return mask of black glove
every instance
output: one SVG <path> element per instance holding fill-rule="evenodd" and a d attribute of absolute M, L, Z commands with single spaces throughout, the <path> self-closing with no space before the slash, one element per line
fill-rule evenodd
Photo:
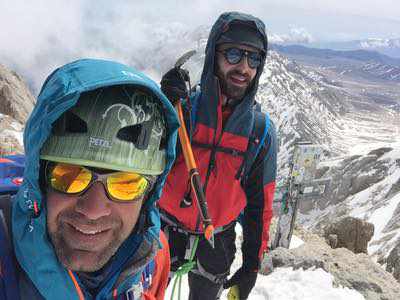
<path fill-rule="evenodd" d="M 257 276 L 258 273 L 256 271 L 252 271 L 246 270 L 242 267 L 227 281 L 223 284 L 224 289 L 230 288 L 231 287 L 235 285 L 237 285 L 239 289 L 239 292 L 240 300 L 246 300 L 248 297 L 250 293 L 256 282 Z"/>
<path fill-rule="evenodd" d="M 161 90 L 167 97 L 173 105 L 180 99 L 188 97 L 188 93 L 185 81 L 188 81 L 188 75 L 186 71 L 182 69 L 173 68 L 164 75 L 161 80 Z"/>

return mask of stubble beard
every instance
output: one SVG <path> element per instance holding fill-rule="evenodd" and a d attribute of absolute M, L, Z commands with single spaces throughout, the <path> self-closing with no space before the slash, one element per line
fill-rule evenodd
<path fill-rule="evenodd" d="M 247 93 L 250 86 L 251 81 L 249 80 L 247 81 L 247 85 L 242 87 L 229 82 L 229 81 L 228 77 L 235 73 L 241 74 L 235 70 L 232 70 L 224 74 L 219 70 L 217 70 L 217 77 L 218 77 L 222 93 L 229 99 L 236 100 L 241 100 Z"/>
<path fill-rule="evenodd" d="M 68 269 L 80 272 L 94 272 L 102 268 L 111 258 L 116 252 L 126 238 L 120 235 L 120 226 L 114 228 L 112 234 L 113 238 L 103 249 L 96 251 L 92 251 L 84 249 L 73 248 L 77 246 L 66 240 L 65 233 L 68 225 L 62 222 L 58 221 L 57 227 L 55 231 L 49 231 L 49 235 L 56 253 L 57 257 L 61 264 Z M 90 263 L 85 262 L 85 256 L 87 256 L 90 255 Z"/>

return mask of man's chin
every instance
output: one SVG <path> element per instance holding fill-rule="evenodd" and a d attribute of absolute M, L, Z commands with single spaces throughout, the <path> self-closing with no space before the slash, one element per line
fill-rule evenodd
<path fill-rule="evenodd" d="M 109 261 L 111 257 L 114 253 L 110 253 L 98 252 L 82 250 L 66 250 L 64 249 L 63 253 L 58 253 L 58 258 L 63 265 L 68 269 L 78 272 L 94 272 L 100 269 Z"/>
<path fill-rule="evenodd" d="M 121 244 L 118 240 L 113 240 L 101 245 L 98 245 L 89 250 L 84 243 L 81 248 L 78 244 L 71 244 L 70 241 L 66 240 L 61 236 L 52 236 L 52 241 L 59 261 L 68 269 L 75 271 L 92 272 L 99 270 L 106 264 L 115 253 Z"/>
<path fill-rule="evenodd" d="M 245 88 L 232 87 L 228 89 L 227 94 L 228 99 L 239 100 L 240 100 L 245 96 L 246 90 Z"/>

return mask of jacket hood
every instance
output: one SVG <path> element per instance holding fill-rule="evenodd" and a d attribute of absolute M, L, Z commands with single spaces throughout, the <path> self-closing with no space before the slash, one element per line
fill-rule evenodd
<path fill-rule="evenodd" d="M 123 249 L 138 248 L 137 244 L 145 239 L 149 243 L 158 238 L 160 226 L 159 214 L 154 204 L 159 198 L 167 175 L 175 158 L 175 146 L 179 124 L 173 107 L 155 82 L 133 68 L 112 61 L 89 59 L 83 59 L 68 64 L 57 69 L 46 79 L 41 90 L 35 107 L 26 125 L 24 133 L 24 141 L 26 160 L 24 175 L 24 181 L 13 204 L 12 229 L 16 256 L 21 266 L 28 275 L 42 295 L 47 299 L 78 299 L 73 283 L 64 267 L 59 263 L 47 234 L 46 213 L 45 200 L 39 188 L 39 160 L 40 150 L 51 132 L 52 124 L 66 111 L 76 104 L 81 94 L 98 88 L 116 85 L 135 85 L 150 90 L 160 101 L 164 114 L 167 126 L 166 167 L 163 173 L 159 176 L 154 188 L 145 205 L 150 226 L 138 236 L 128 238 L 126 243 L 136 243 L 131 247 L 124 245 Z M 117 255 L 123 256 L 132 255 L 133 253 L 123 254 L 118 250 Z"/>
<path fill-rule="evenodd" d="M 206 101 L 208 105 L 202 105 L 202 107 L 208 107 L 209 111 L 201 113 L 204 115 L 215 115 L 219 96 L 219 89 L 218 80 L 214 73 L 215 60 L 216 54 L 216 44 L 222 33 L 226 31 L 231 23 L 242 22 L 254 26 L 263 38 L 265 54 L 267 53 L 268 43 L 264 23 L 259 19 L 253 16 L 247 14 L 236 12 L 226 12 L 221 15 L 214 24 L 210 32 L 205 51 L 205 61 L 200 83 L 202 96 L 200 101 Z M 242 112 L 248 111 L 254 102 L 254 97 L 257 91 L 259 79 L 265 64 L 265 55 L 263 60 L 258 69 L 251 88 L 239 104 Z M 211 120 L 205 120 L 208 125 Z"/>

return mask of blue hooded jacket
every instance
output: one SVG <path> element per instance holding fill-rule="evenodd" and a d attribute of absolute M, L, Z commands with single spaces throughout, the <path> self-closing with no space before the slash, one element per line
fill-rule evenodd
<path fill-rule="evenodd" d="M 64 112 L 74 106 L 82 93 L 103 87 L 115 85 L 138 85 L 151 90 L 158 98 L 162 105 L 166 119 L 167 127 L 166 167 L 164 171 L 158 178 L 152 194 L 146 203 L 150 225 L 145 231 L 138 234 L 131 234 L 115 254 L 112 265 L 113 272 L 97 295 L 96 299 L 109 299 L 114 285 L 129 259 L 134 256 L 143 243 L 151 244 L 158 240 L 160 225 L 159 214 L 154 204 L 160 196 L 165 179 L 175 158 L 175 150 L 177 131 L 179 124 L 173 107 L 155 82 L 133 68 L 112 61 L 89 59 L 83 59 L 68 64 L 54 71 L 44 82 L 35 107 L 27 123 L 24 134 L 24 142 L 26 158 L 26 165 L 24 175 L 24 181 L 13 203 L 12 214 L 12 231 L 15 255 L 20 266 L 42 297 L 46 299 L 79 299 L 76 289 L 67 271 L 59 262 L 47 233 L 45 200 L 39 188 L 39 159 L 40 149 L 50 134 L 53 122 L 59 118 Z M 139 279 L 141 272 L 133 275 L 120 284 L 121 289 L 128 288 Z"/>

